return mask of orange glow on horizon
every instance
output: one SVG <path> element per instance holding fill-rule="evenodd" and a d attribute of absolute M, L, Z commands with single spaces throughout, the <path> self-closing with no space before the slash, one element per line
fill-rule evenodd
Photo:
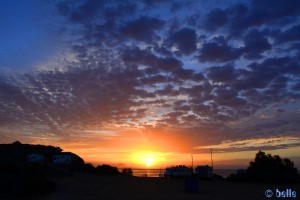
<path fill-rule="evenodd" d="M 72 138 L 65 138 L 58 140 L 45 140 L 25 141 L 31 143 L 58 146 L 62 148 L 65 152 L 72 152 L 80 156 L 87 163 L 91 163 L 95 165 L 107 164 L 122 168 L 128 167 L 133 168 L 164 168 L 173 165 L 185 165 L 192 166 L 191 155 L 193 152 L 193 163 L 194 167 L 198 165 L 211 165 L 210 152 L 210 148 L 216 149 L 213 153 L 214 168 L 243 168 L 248 166 L 249 162 L 254 159 L 257 152 L 265 149 L 260 149 L 266 141 L 274 143 L 274 146 L 283 142 L 293 142 L 297 139 L 293 137 L 274 138 L 266 140 L 262 139 L 257 140 L 229 141 L 214 145 L 210 145 L 203 143 L 198 144 L 194 141 L 183 134 L 176 133 L 176 130 L 166 131 L 160 130 L 156 130 L 152 128 L 146 129 L 132 128 L 112 129 L 97 131 L 84 131 L 84 135 L 77 140 Z M 265 150 L 265 152 L 274 155 L 278 155 L 284 158 L 288 158 L 299 157 L 300 147 L 291 147 L 291 148 L 276 150 Z M 256 146 L 258 150 L 231 152 L 230 148 L 238 145 L 244 147 Z M 300 162 L 296 161 L 296 166 L 300 166 Z"/>
<path fill-rule="evenodd" d="M 164 157 L 163 153 L 146 151 L 145 151 L 135 151 L 130 157 L 129 162 L 133 163 L 133 165 L 137 166 L 150 168 L 151 167 L 162 167 L 160 166 L 164 164 L 165 156 Z"/>

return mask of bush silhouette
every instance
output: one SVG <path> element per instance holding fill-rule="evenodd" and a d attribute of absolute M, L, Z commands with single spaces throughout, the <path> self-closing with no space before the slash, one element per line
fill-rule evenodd
<path fill-rule="evenodd" d="M 85 163 L 83 168 L 83 172 L 91 173 L 95 173 L 95 166 L 94 168 L 93 164 L 89 163 Z"/>
<path fill-rule="evenodd" d="M 124 168 L 122 171 L 122 175 L 132 176 L 133 174 L 133 170 L 130 168 Z"/>
<path fill-rule="evenodd" d="M 103 164 L 104 165 L 100 165 L 96 167 L 95 171 L 97 174 L 110 175 L 116 175 L 120 174 L 120 173 L 117 168 L 118 167 L 114 167 L 109 165 Z"/>

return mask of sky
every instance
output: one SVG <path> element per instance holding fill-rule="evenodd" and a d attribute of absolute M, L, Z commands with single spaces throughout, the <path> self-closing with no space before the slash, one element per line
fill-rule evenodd
<path fill-rule="evenodd" d="M 11 143 L 17 140 L 26 143 L 60 146 L 64 151 L 71 151 L 82 157 L 86 162 L 111 164 L 116 166 L 151 167 L 156 168 L 179 164 L 190 165 L 192 156 L 195 165 L 211 164 L 210 155 L 212 149 L 215 168 L 247 167 L 256 154 L 260 150 L 292 159 L 298 168 L 300 167 L 300 2 L 296 0 L 255 0 L 247 1 L 231 0 L 175 1 L 161 0 L 104 1 L 98 0 L 83 0 L 75 1 L 63 0 L 47 1 L 30 0 L 26 1 L 10 0 L 2 0 L 0 7 L 0 143 Z"/>

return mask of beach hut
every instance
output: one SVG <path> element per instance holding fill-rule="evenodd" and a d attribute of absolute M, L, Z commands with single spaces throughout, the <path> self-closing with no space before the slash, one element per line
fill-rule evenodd
<path fill-rule="evenodd" d="M 213 167 L 211 167 L 207 165 L 203 166 L 198 166 L 195 168 L 195 172 L 199 178 L 212 178 L 213 176 Z"/>

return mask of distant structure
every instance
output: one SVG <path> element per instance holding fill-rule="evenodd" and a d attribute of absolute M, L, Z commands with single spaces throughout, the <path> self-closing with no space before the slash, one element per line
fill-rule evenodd
<path fill-rule="evenodd" d="M 71 164 L 72 160 L 72 155 L 58 154 L 60 155 L 53 155 L 51 160 L 47 162 L 46 163 L 51 164 L 63 164 L 67 165 Z M 29 154 L 27 157 L 27 162 L 34 163 L 45 163 L 45 156 L 45 155 L 36 153 L 37 154 Z"/>
<path fill-rule="evenodd" d="M 27 161 L 33 163 L 43 163 L 45 160 L 45 156 L 42 154 L 29 154 L 27 157 Z"/>
<path fill-rule="evenodd" d="M 193 175 L 192 174 L 192 170 L 193 172 L 192 168 L 188 167 L 184 165 L 177 165 L 179 166 L 175 166 L 166 168 L 164 175 L 164 177 L 177 178 L 189 176 Z"/>
<path fill-rule="evenodd" d="M 207 165 L 203 166 L 198 166 L 195 168 L 195 172 L 199 178 L 212 178 L 213 176 L 213 167 L 211 167 Z"/>
<path fill-rule="evenodd" d="M 195 168 L 195 174 L 200 178 L 209 179 L 213 178 L 213 157 L 212 148 L 210 148 L 211 158 L 211 166 L 205 165 L 200 166 L 200 165 Z"/>
<path fill-rule="evenodd" d="M 66 164 L 71 164 L 72 158 L 72 156 L 71 155 L 67 155 L 61 154 L 59 155 L 55 155 L 51 158 L 53 158 L 53 164 L 64 164 L 68 165 Z"/>

